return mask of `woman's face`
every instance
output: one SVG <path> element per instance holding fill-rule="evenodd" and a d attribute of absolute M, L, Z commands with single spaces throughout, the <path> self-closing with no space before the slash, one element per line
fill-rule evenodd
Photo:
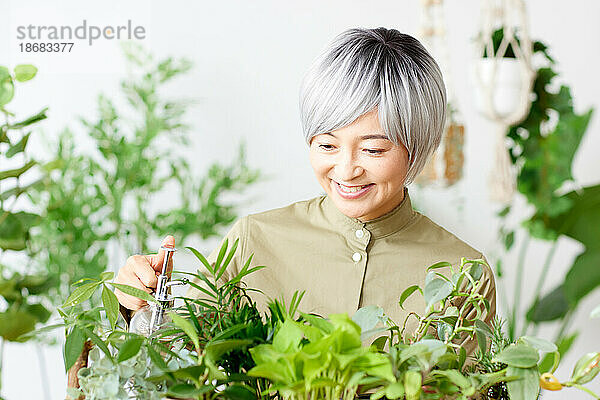
<path fill-rule="evenodd" d="M 310 161 L 318 181 L 340 211 L 348 217 L 356 218 L 364 222 L 378 217 L 392 210 L 403 200 L 405 179 L 408 169 L 408 152 L 403 145 L 395 145 L 387 139 L 378 119 L 377 108 L 363 115 L 346 127 L 313 137 L 310 143 Z"/>

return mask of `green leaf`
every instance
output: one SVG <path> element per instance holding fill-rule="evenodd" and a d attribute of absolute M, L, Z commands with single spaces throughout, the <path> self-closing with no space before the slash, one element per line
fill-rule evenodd
<path fill-rule="evenodd" d="M 127 285 L 110 282 L 106 282 L 114 287 L 124 293 L 141 299 L 146 301 L 155 303 L 157 302 L 155 298 L 146 292 L 140 289 Z"/>
<path fill-rule="evenodd" d="M 163 371 L 167 371 L 169 370 L 167 365 L 158 351 L 154 348 L 152 344 L 147 342 L 146 345 L 148 355 L 151 360 L 157 367 Z"/>
<path fill-rule="evenodd" d="M 89 282 L 78 287 L 74 290 L 61 307 L 64 308 L 73 306 L 81 303 L 89 299 L 94 293 L 98 287 L 102 282 Z"/>
<path fill-rule="evenodd" d="M 30 192 L 33 189 L 39 189 L 44 187 L 44 177 L 36 180 L 29 184 L 22 186 L 16 186 L 9 189 L 1 193 L 0 194 L 0 201 L 5 201 L 13 196 L 17 197 L 24 193 Z"/>
<path fill-rule="evenodd" d="M 195 398 L 213 389 L 209 386 L 204 386 L 199 389 L 194 386 L 195 385 L 183 383 L 179 383 L 169 387 L 167 394 L 169 396 L 179 398 Z"/>
<path fill-rule="evenodd" d="M 383 351 L 388 339 L 389 339 L 388 336 L 381 336 L 373 341 L 372 344 L 378 351 Z"/>
<path fill-rule="evenodd" d="M 302 329 L 299 328 L 296 322 L 288 318 L 285 321 L 280 327 L 273 339 L 273 348 L 277 351 L 283 353 L 292 352 L 298 350 L 302 339 L 304 335 Z"/>
<path fill-rule="evenodd" d="M 420 397 L 422 381 L 421 373 L 417 371 L 411 370 L 407 370 L 404 375 L 404 387 L 406 395 L 406 400 L 418 400 Z"/>
<path fill-rule="evenodd" d="M 65 371 L 68 371 L 74 364 L 77 360 L 81 353 L 85 342 L 87 337 L 84 331 L 75 325 L 67 336 L 64 347 L 63 355 L 64 357 Z"/>
<path fill-rule="evenodd" d="M 519 341 L 523 341 L 523 342 L 540 351 L 550 353 L 554 352 L 558 350 L 557 346 L 553 343 L 547 340 L 540 338 L 529 336 L 523 336 L 519 338 Z"/>
<path fill-rule="evenodd" d="M 15 79 L 20 82 L 25 82 L 32 79 L 36 74 L 38 70 L 35 66 L 28 64 L 21 64 L 16 66 L 14 70 L 15 74 Z"/>
<path fill-rule="evenodd" d="M 102 296 L 102 300 L 105 310 L 107 318 L 109 321 L 111 329 L 114 329 L 119 313 L 119 303 L 117 298 L 115 294 L 105 285 L 103 285 Z"/>
<path fill-rule="evenodd" d="M 564 286 L 560 285 L 542 298 L 535 304 L 531 307 L 526 316 L 528 320 L 537 323 L 555 320 L 565 316 L 569 309 L 569 304 L 565 295 Z"/>
<path fill-rule="evenodd" d="M 119 363 L 131 358 L 138 354 L 142 344 L 143 344 L 144 340 L 143 338 L 133 338 L 124 342 L 121 347 L 118 354 L 117 359 Z"/>
<path fill-rule="evenodd" d="M 458 370 L 436 370 L 432 372 L 432 374 L 439 375 L 446 377 L 453 383 L 457 385 L 462 389 L 467 388 L 471 386 L 469 379 L 462 375 Z"/>
<path fill-rule="evenodd" d="M 223 393 L 226 399 L 231 400 L 256 400 L 256 393 L 252 391 L 248 388 L 244 386 L 237 384 L 233 384 L 226 387 Z"/>
<path fill-rule="evenodd" d="M 0 219 L 0 248 L 7 250 L 13 250 L 17 251 L 24 250 L 27 244 L 26 240 L 29 236 L 29 232 L 32 227 L 38 225 L 42 218 L 39 215 L 20 211 L 16 213 L 5 212 L 3 213 L 3 220 Z"/>
<path fill-rule="evenodd" d="M 485 354 L 487 350 L 487 338 L 485 334 L 482 330 L 478 329 L 475 330 L 475 331 L 477 343 L 480 350 L 482 354 Z"/>
<path fill-rule="evenodd" d="M 7 127 L 14 130 L 16 129 L 20 129 L 25 127 L 36 123 L 47 118 L 46 111 L 47 113 L 48 108 L 46 107 L 40 111 L 36 114 L 25 119 L 25 120 L 12 124 L 11 124 Z M 51 161 L 51 163 L 55 163 L 59 161 L 57 160 L 53 160 L 55 161 Z"/>
<path fill-rule="evenodd" d="M 467 357 L 466 349 L 465 348 L 461 346 L 460 350 L 459 351 L 459 367 L 462 369 Z"/>
<path fill-rule="evenodd" d="M 483 321 L 477 319 L 474 323 L 476 330 L 481 331 L 482 335 L 483 334 L 487 337 L 493 337 L 493 333 L 489 326 Z"/>
<path fill-rule="evenodd" d="M 222 244 L 216 260 L 215 263 L 215 271 L 218 273 L 220 266 L 221 268 L 221 263 L 225 256 L 228 246 L 228 238 L 225 238 L 225 239 Z"/>
<path fill-rule="evenodd" d="M 31 315 L 35 317 L 37 321 L 35 322 L 45 323 L 51 315 L 50 311 L 40 303 L 33 304 L 29 304 L 25 306 L 25 310 Z"/>
<path fill-rule="evenodd" d="M 592 249 L 588 248 L 586 251 L 578 256 L 564 278 L 564 292 L 565 296 L 571 305 L 576 305 L 582 299 L 600 285 L 600 249 Z"/>
<path fill-rule="evenodd" d="M 215 364 L 222 356 L 232 350 L 244 348 L 252 344 L 254 340 L 248 339 L 230 339 L 226 340 L 210 341 L 205 348 L 205 352 L 207 360 Z"/>
<path fill-rule="evenodd" d="M 386 387 L 385 390 L 385 395 L 387 399 L 399 399 L 403 398 L 405 393 L 404 389 L 404 385 L 400 382 L 394 382 Z"/>
<path fill-rule="evenodd" d="M 114 272 L 110 271 L 105 271 L 100 274 L 100 279 L 101 281 L 105 281 L 113 279 L 114 276 Z"/>
<path fill-rule="evenodd" d="M 11 101 L 14 95 L 14 86 L 12 78 L 8 69 L 4 66 L 0 66 L 0 107 L 4 106 Z"/>
<path fill-rule="evenodd" d="M 35 328 L 35 324 L 38 318 L 25 310 L 8 309 L 6 312 L 0 312 L 0 337 L 8 341 L 22 341 L 26 338 L 21 338 L 21 336 L 31 331 Z"/>
<path fill-rule="evenodd" d="M 568 336 L 563 337 L 557 341 L 557 345 L 559 356 L 559 358 L 563 358 L 566 353 L 567 353 L 578 336 L 578 331 Z M 555 355 L 552 353 L 545 355 L 543 359 L 539 364 L 539 369 L 541 373 L 551 371 L 555 362 Z"/>
<path fill-rule="evenodd" d="M 539 373 L 537 367 L 527 368 L 521 368 L 509 366 L 507 367 L 506 376 L 515 376 L 519 378 L 518 380 L 510 381 L 507 384 L 510 400 L 529 400 L 538 398 L 539 388 Z"/>
<path fill-rule="evenodd" d="M 402 293 L 400 297 L 399 304 L 400 307 L 404 309 L 403 305 L 407 298 L 413 293 L 417 290 L 422 291 L 418 285 L 412 285 L 405 289 Z"/>
<path fill-rule="evenodd" d="M 526 344 L 518 343 L 516 344 L 512 344 L 505 348 L 494 357 L 493 361 L 504 363 L 512 367 L 523 368 L 530 368 L 536 366 L 539 359 L 538 351 Z"/>
<path fill-rule="evenodd" d="M 197 353 L 200 353 L 200 347 L 198 334 L 191 323 L 187 320 L 173 312 L 169 312 L 169 314 L 172 319 L 173 323 L 183 331 L 192 341 L 196 349 Z"/>
<path fill-rule="evenodd" d="M 448 297 L 452 293 L 453 289 L 453 285 L 449 282 L 438 278 L 434 278 L 427 282 L 424 289 L 423 294 L 427 303 L 427 307 L 428 309 L 435 304 Z"/>
<path fill-rule="evenodd" d="M 24 151 L 26 147 L 28 140 L 30 136 L 31 132 L 29 132 L 21 138 L 19 142 L 11 146 L 5 154 L 6 158 L 11 158 L 15 155 Z"/>
<path fill-rule="evenodd" d="M 581 357 L 578 361 L 575 366 L 570 380 L 578 384 L 584 384 L 589 382 L 594 379 L 596 375 L 600 372 L 600 353 L 596 352 L 588 353 Z"/>
<path fill-rule="evenodd" d="M 228 239 L 226 238 L 223 243 L 219 253 L 215 262 L 215 280 L 218 281 L 219 279 L 224 273 L 226 269 L 227 265 L 222 265 L 221 263 L 223 260 L 225 256 L 227 250 L 228 244 Z"/>
<path fill-rule="evenodd" d="M 202 254 L 195 249 L 191 247 L 186 247 L 186 249 L 190 250 L 201 262 L 211 274 L 214 274 L 214 270 L 212 266 L 211 265 Z"/>
<path fill-rule="evenodd" d="M 52 330 L 66 326 L 64 323 L 54 324 L 45 326 L 26 333 L 16 338 L 15 342 L 24 342 L 32 338 L 37 337 L 43 334 Z M 0 323 L 2 318 L 0 315 Z"/>
<path fill-rule="evenodd" d="M 2 171 L 0 171 L 0 180 L 3 180 L 7 178 L 18 178 L 30 169 L 37 164 L 37 162 L 33 160 L 29 160 L 26 164 L 19 168 Z"/>
<path fill-rule="evenodd" d="M 352 320 L 360 326 L 362 332 L 368 331 L 373 329 L 379 324 L 377 323 L 383 322 L 385 314 L 383 308 L 373 305 L 362 307 L 356 311 L 352 317 Z"/>
<path fill-rule="evenodd" d="M 430 271 L 436 269 L 443 268 L 447 268 L 451 267 L 451 264 L 448 262 L 443 261 L 432 265 L 427 268 L 427 271 Z"/>
<path fill-rule="evenodd" d="M 223 263 L 224 266 L 228 266 L 231 261 L 232 257 L 233 259 L 234 254 L 237 249 L 239 242 L 239 238 L 234 241 L 234 245 L 233 245 Z"/>
<path fill-rule="evenodd" d="M 93 330 L 85 326 L 81 326 L 81 328 L 92 342 L 93 343 L 101 349 L 108 359 L 112 362 L 114 362 L 112 355 L 109 349 L 106 344 L 98 335 L 93 332 Z"/>

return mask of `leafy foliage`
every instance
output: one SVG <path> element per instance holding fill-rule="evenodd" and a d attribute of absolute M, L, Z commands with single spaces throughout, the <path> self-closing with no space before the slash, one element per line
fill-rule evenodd
<path fill-rule="evenodd" d="M 34 211 L 15 210 L 18 204 L 22 209 L 25 195 L 31 195 L 32 190 L 41 187 L 49 172 L 55 165 L 51 162 L 45 164 L 31 158 L 27 152 L 27 145 L 33 129 L 38 123 L 46 118 L 46 108 L 31 116 L 17 119 L 13 113 L 4 108 L 13 99 L 15 91 L 15 82 L 25 82 L 33 79 L 38 70 L 33 65 L 16 65 L 13 75 L 5 66 L 0 66 L 0 112 L 4 117 L 4 121 L 0 126 L 0 164 L 5 168 L 11 164 L 18 166 L 0 171 L 0 255 L 10 251 L 23 257 L 15 259 L 25 260 L 26 266 L 0 265 L 0 331 L 0 338 L 10 341 L 22 340 L 21 335 L 32 331 L 37 323 L 45 323 L 51 314 L 43 300 L 50 287 L 57 283 L 54 276 L 43 274 L 37 274 L 31 270 L 30 257 L 32 253 L 30 245 L 31 233 L 42 221 L 41 217 Z"/>
<path fill-rule="evenodd" d="M 225 203 L 222 195 L 233 192 L 238 193 L 258 179 L 259 173 L 246 165 L 243 144 L 231 165 L 214 162 L 203 176 L 196 175 L 181 154 L 189 142 L 187 137 L 189 129 L 184 122 L 189 102 L 164 99 L 164 88 L 191 68 L 189 61 L 170 58 L 157 60 L 139 47 L 126 48 L 126 56 L 134 75 L 121 82 L 121 97 L 113 99 L 101 94 L 98 98 L 96 118 L 82 118 L 82 137 L 90 137 L 93 151 L 79 152 L 79 142 L 75 141 L 75 131 L 65 130 L 58 139 L 55 154 L 60 166 L 47 186 L 41 187 L 35 198 L 36 203 L 46 211 L 32 239 L 37 265 L 64 284 L 55 288 L 56 294 L 53 298 L 64 298 L 70 284 L 80 279 L 97 277 L 106 268 L 113 248 L 117 247 L 129 254 L 149 253 L 149 239 L 173 234 L 178 241 L 198 233 L 203 240 L 216 235 L 236 218 L 236 205 Z M 172 192 L 170 205 L 159 210 L 152 208 L 152 199 Z"/>
<path fill-rule="evenodd" d="M 526 316 L 527 321 L 521 334 L 525 334 L 530 322 L 537 324 L 562 318 L 575 310 L 580 300 L 600 284 L 600 274 L 596 273 L 600 255 L 593 227 L 600 221 L 600 191 L 598 185 L 587 187 L 564 194 L 560 192 L 566 184 L 573 181 L 572 163 L 594 112 L 591 108 L 580 114 L 574 111 L 571 89 L 565 85 L 555 85 L 558 74 L 554 69 L 555 61 L 549 54 L 547 46 L 539 41 L 534 43 L 533 51 L 545 62 L 537 69 L 532 94 L 534 98 L 527 116 L 522 122 L 510 127 L 507 136 L 511 139 L 510 156 L 518 171 L 517 188 L 533 208 L 533 213 L 521 224 L 526 228 L 528 236 L 554 242 L 543 267 L 534 295 L 534 299 Z M 581 242 L 585 249 L 576 259 L 567 274 L 564 281 L 543 295 L 541 291 L 556 247 L 556 242 L 562 234 Z M 498 213 L 501 220 L 500 235 L 507 251 L 513 247 L 515 231 L 504 226 L 511 210 L 510 206 Z M 509 322 L 510 337 L 516 337 L 516 310 Z M 526 243 L 530 239 L 524 238 L 521 260 L 525 260 Z M 517 269 L 522 271 L 524 261 L 520 261 Z M 563 336 L 566 326 L 558 333 Z M 515 310 L 520 305 L 512 304 Z"/>
<path fill-rule="evenodd" d="M 229 250 L 225 240 L 213 265 L 194 248 L 190 248 L 202 265 L 193 276 L 192 284 L 202 295 L 198 298 L 180 297 L 184 305 L 171 312 L 171 321 L 148 337 L 128 332 L 110 322 L 111 308 L 117 307 L 109 297 L 103 294 L 103 306 L 84 310 L 82 305 L 99 292 L 105 293 L 113 275 L 105 272 L 99 279 L 82 281 L 64 303 L 63 323 L 45 328 L 66 327 L 65 361 L 67 369 L 79 355 L 86 341 L 91 340 L 95 347 L 90 357 L 91 365 L 78 371 L 81 388 L 68 390 L 73 397 L 82 393 L 95 399 L 123 398 L 125 394 L 146 398 L 159 394 L 174 398 L 197 399 L 352 399 L 371 390 L 370 399 L 466 399 L 478 394 L 497 395 L 499 390 L 514 400 L 528 400 L 536 397 L 541 388 L 556 390 L 571 386 L 590 392 L 582 385 L 593 379 L 600 370 L 600 354 L 590 353 L 581 358 L 569 380 L 561 383 L 552 374 L 558 366 L 559 348 L 552 343 L 535 337 L 522 337 L 512 344 L 503 334 L 498 324 L 491 327 L 480 320 L 481 313 L 463 311 L 479 309 L 482 313 L 486 306 L 478 293 L 481 283 L 483 260 L 463 260 L 457 267 L 442 262 L 432 266 L 424 289 L 408 288 L 402 299 L 420 291 L 429 303 L 415 333 L 406 333 L 387 318 L 380 308 L 372 306 L 359 310 L 351 320 L 346 314 L 331 314 L 327 319 L 297 311 L 303 294 L 295 293 L 288 308 L 278 300 L 270 301 L 268 313 L 262 318 L 243 283 L 243 277 L 263 267 L 251 267 L 251 256 L 237 275 L 225 282 L 221 279 L 237 248 L 237 240 Z M 480 351 L 472 363 L 468 364 L 461 333 L 480 342 Z M 540 375 L 542 354 L 552 355 L 552 368 Z M 387 331 L 390 335 L 377 338 L 371 346 L 362 345 L 367 336 Z M 120 289 L 148 300 L 145 292 L 119 285 Z M 442 285 L 430 283 L 436 279 L 452 283 L 448 290 L 440 290 Z M 442 336 L 446 324 L 454 327 Z"/>

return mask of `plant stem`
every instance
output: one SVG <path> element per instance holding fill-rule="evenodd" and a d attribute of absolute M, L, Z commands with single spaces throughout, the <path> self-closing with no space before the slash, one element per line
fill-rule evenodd
<path fill-rule="evenodd" d="M 519 255 L 516 274 L 515 279 L 515 288 L 514 299 L 510 322 L 509 327 L 509 338 L 514 341 L 515 335 L 517 331 L 517 312 L 520 302 L 522 287 L 522 282 L 525 258 L 530 240 L 530 236 L 525 232 L 525 237 L 522 244 Z"/>
<path fill-rule="evenodd" d="M 592 396 L 596 399 L 600 399 L 600 396 L 589 389 L 581 385 L 577 384 L 573 384 L 573 387 L 575 387 L 581 390 L 586 392 Z"/>
<path fill-rule="evenodd" d="M 574 314 L 573 310 L 569 310 L 565 316 L 558 332 L 555 339 L 555 342 L 558 342 L 564 335 L 565 331 L 569 325 L 570 322 Z M 561 357 L 565 355 L 561 354 Z"/>
<path fill-rule="evenodd" d="M 533 304 L 532 302 L 534 308 L 539 301 L 542 288 L 544 285 L 548 272 L 549 268 L 557 247 L 558 241 L 559 240 L 555 240 L 552 245 L 547 255 L 540 275 L 535 289 L 534 299 Z M 525 324 L 525 325 L 522 331 L 521 336 L 526 335 L 528 329 L 531 322 L 527 318 Z"/>

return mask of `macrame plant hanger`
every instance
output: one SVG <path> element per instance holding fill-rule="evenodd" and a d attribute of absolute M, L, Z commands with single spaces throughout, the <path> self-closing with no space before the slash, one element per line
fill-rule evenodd
<path fill-rule="evenodd" d="M 437 61 L 444 77 L 448 101 L 448 115 L 441 142 L 439 146 L 416 179 L 416 183 L 422 185 L 445 187 L 452 186 L 461 179 L 464 161 L 463 147 L 464 143 L 464 126 L 460 121 L 460 115 L 455 97 L 452 82 L 452 75 L 450 69 L 449 50 L 447 42 L 443 0 L 422 0 L 422 9 L 420 37 L 425 46 L 432 54 Z"/>
<path fill-rule="evenodd" d="M 505 204 L 511 202 L 516 186 L 516 173 L 508 152 L 506 134 L 510 126 L 520 122 L 526 117 L 530 107 L 530 95 L 535 75 L 532 65 L 532 47 L 530 39 L 524 0 L 482 0 L 482 22 L 481 33 L 476 42 L 477 60 L 474 66 L 474 74 L 478 107 L 481 113 L 496 124 L 495 134 L 496 140 L 494 163 L 490 178 L 490 193 L 492 200 Z M 493 35 L 500 27 L 504 33 L 496 52 L 494 48 Z M 514 56 L 507 57 L 508 49 L 512 49 Z"/>

